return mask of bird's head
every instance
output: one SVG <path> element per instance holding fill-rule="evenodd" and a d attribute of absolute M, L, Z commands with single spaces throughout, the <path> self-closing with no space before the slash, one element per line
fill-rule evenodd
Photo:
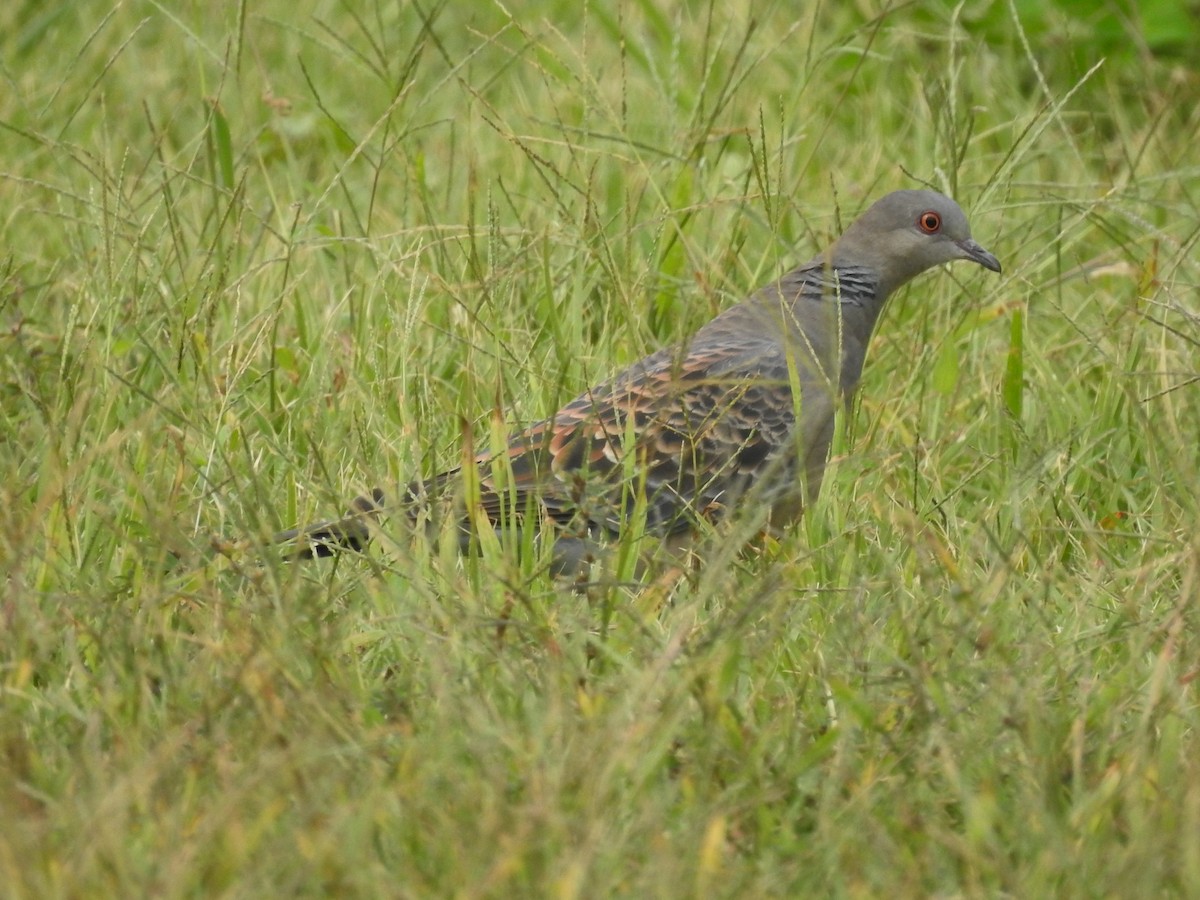
<path fill-rule="evenodd" d="M 879 200 L 851 225 L 833 248 L 833 264 L 838 265 L 866 265 L 880 278 L 880 293 L 884 296 L 931 267 L 957 260 L 969 260 L 995 272 L 1001 272 L 999 260 L 973 239 L 965 214 L 955 201 L 937 192 L 928 190 L 901 190 L 889 194 Z"/>

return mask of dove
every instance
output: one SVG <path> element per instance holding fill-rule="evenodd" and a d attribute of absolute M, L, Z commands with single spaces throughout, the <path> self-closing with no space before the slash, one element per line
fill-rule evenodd
<path fill-rule="evenodd" d="M 776 531 L 794 523 L 819 495 L 840 406 L 849 404 L 861 376 L 869 342 L 889 295 L 932 267 L 962 260 L 1000 274 L 1001 262 L 973 239 L 966 215 L 953 199 L 931 190 L 899 190 L 876 201 L 828 249 L 714 317 L 687 340 L 644 357 L 600 385 L 588 389 L 547 418 L 513 434 L 502 449 L 476 454 L 470 473 L 459 467 L 408 484 L 395 499 L 379 488 L 356 499 L 344 518 L 279 533 L 274 539 L 292 546 L 295 558 L 326 557 L 343 550 L 363 551 L 382 515 L 396 505 L 406 517 L 436 532 L 450 516 L 465 550 L 479 528 L 516 528 L 534 516 L 539 534 L 554 541 L 553 566 L 557 574 L 577 573 L 636 518 L 644 535 L 672 548 L 685 548 L 696 535 L 740 513 L 760 516 L 765 527 Z"/>

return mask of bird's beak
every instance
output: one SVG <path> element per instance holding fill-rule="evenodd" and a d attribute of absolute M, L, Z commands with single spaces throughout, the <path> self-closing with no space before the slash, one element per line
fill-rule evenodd
<path fill-rule="evenodd" d="M 1002 271 L 999 260 L 974 240 L 969 238 L 956 242 L 962 252 L 963 258 L 973 261 L 990 270 L 998 273 Z"/>

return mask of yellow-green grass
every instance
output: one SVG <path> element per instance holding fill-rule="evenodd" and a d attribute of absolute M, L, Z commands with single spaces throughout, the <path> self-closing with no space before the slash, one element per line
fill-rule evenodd
<path fill-rule="evenodd" d="M 1200 651 L 1200 293 L 1200 72 L 1145 22 L 1107 9 L 1032 12 L 1025 4 L 564 3 L 133 3 L 111 8 L 24 2 L 0 10 L 0 389 L 1 393 L 0 883 L 6 896 L 1127 896 L 1200 895 Z M 893 300 L 873 344 L 859 400 L 819 503 L 793 535 L 743 552 L 725 545 L 672 589 L 621 584 L 573 592 L 503 545 L 472 557 L 391 542 L 334 563 L 283 565 L 266 545 L 272 530 L 337 512 L 356 491 L 442 470 L 501 425 L 532 421 L 635 358 L 670 342 L 827 243 L 856 212 L 886 191 L 926 183 L 955 195 L 1006 269 L 1002 278 L 963 265 L 925 276 Z"/>

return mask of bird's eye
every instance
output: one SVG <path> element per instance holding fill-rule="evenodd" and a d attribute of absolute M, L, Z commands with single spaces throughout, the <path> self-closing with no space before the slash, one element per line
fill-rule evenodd
<path fill-rule="evenodd" d="M 939 231 L 941 226 L 941 218 L 936 212 L 930 211 L 926 211 L 919 216 L 918 221 L 918 225 L 921 230 L 928 234 L 933 234 Z"/>

